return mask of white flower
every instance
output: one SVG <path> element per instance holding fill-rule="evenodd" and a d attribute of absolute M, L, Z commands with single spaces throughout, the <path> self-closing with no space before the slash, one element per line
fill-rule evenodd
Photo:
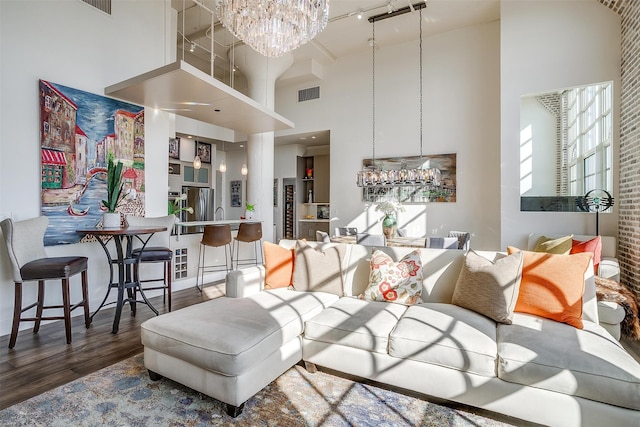
<path fill-rule="evenodd" d="M 396 212 L 400 212 L 404 211 L 404 207 L 400 203 L 392 201 L 384 201 L 376 204 L 375 210 L 383 212 L 386 216 L 394 214 Z"/>

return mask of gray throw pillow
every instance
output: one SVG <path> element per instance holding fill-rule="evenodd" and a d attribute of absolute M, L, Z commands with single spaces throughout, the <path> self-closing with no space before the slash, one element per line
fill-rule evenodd
<path fill-rule="evenodd" d="M 346 250 L 343 244 L 336 245 L 320 244 L 316 250 L 304 241 L 299 240 L 296 245 L 295 252 L 295 261 L 293 277 L 293 286 L 296 291 L 318 291 L 332 293 L 343 297 L 343 281 L 342 262 L 344 258 Z"/>
<path fill-rule="evenodd" d="M 524 256 L 513 256 L 523 253 L 520 252 L 498 259 L 493 262 L 476 253 L 471 249 L 467 254 L 456 284 L 452 300 L 453 304 L 466 308 L 488 317 L 499 323 L 511 324 L 514 310 L 517 301 L 522 274 Z"/>

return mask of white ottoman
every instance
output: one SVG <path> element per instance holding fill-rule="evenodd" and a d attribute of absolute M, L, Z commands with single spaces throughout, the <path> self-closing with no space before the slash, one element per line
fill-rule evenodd
<path fill-rule="evenodd" d="M 234 417 L 241 413 L 244 402 L 302 359 L 301 336 L 305 320 L 312 317 L 338 299 L 336 295 L 321 293 L 304 293 L 286 289 L 276 289 L 260 292 L 248 298 L 220 298 L 171 312 L 151 319 L 142 324 L 141 336 L 144 347 L 144 361 L 152 380 L 158 380 L 164 376 L 221 401 L 227 405 L 227 413 Z"/>

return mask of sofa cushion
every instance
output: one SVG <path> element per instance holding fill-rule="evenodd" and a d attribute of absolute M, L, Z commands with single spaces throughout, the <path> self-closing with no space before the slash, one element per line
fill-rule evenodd
<path fill-rule="evenodd" d="M 219 298 L 184 308 L 150 319 L 142 324 L 142 344 L 151 347 L 207 370 L 227 375 L 238 375 L 248 370 L 284 344 L 302 334 L 305 319 L 310 319 L 339 298 L 333 294 L 317 292 L 299 293 L 284 287 L 258 293 L 246 298 Z"/>
<path fill-rule="evenodd" d="M 640 365 L 599 325 L 589 321 L 584 321 L 584 329 L 576 329 L 563 324 L 527 314 L 515 313 L 512 325 L 498 325 L 497 335 L 498 347 L 498 376 L 506 381 L 581 397 L 633 409 L 640 410 Z"/>
<path fill-rule="evenodd" d="M 319 245 L 315 248 L 304 241 L 301 240 L 296 243 L 295 254 L 295 262 L 293 274 L 293 287 L 298 291 L 328 292 L 340 296 L 344 295 L 343 286 L 343 280 L 342 263 L 344 259 L 346 250 L 343 244 L 335 245 L 331 244 Z"/>
<path fill-rule="evenodd" d="M 273 243 L 265 241 L 263 244 L 265 271 L 265 284 L 264 289 L 272 289 L 291 286 L 293 282 L 293 273 L 295 254 L 294 249 L 287 249 Z"/>
<path fill-rule="evenodd" d="M 388 302 L 411 305 L 417 303 L 420 299 L 423 278 L 422 269 L 422 264 L 419 251 L 413 251 L 396 262 L 387 254 L 378 250 L 374 250 L 370 262 L 369 287 L 358 297 L 370 301 Z"/>
<path fill-rule="evenodd" d="M 370 302 L 350 297 L 343 297 L 316 316 L 306 322 L 304 335 L 306 339 L 339 344 L 355 348 L 386 354 L 388 346 L 388 336 L 406 309 L 404 305 L 379 302 Z"/>
<path fill-rule="evenodd" d="M 577 328 L 582 328 L 583 295 L 585 284 L 585 273 L 591 263 L 592 253 L 582 253 L 571 255 L 561 255 L 524 251 L 524 261 L 522 277 L 518 299 L 514 311 L 532 314 L 569 324 Z M 518 248 L 508 247 L 508 254 L 518 252 Z"/>
<path fill-rule="evenodd" d="M 561 237 L 554 238 L 543 236 L 540 237 L 537 242 L 534 251 L 555 254 L 561 254 L 565 255 L 569 254 L 572 246 L 572 241 L 573 235 L 569 235 Z"/>
<path fill-rule="evenodd" d="M 523 256 L 522 252 L 499 258 L 494 263 L 471 250 L 465 255 L 465 262 L 462 267 L 453 296 L 452 303 L 484 315 L 497 322 L 510 324 L 518 296 L 522 272 Z"/>
<path fill-rule="evenodd" d="M 602 243 L 601 236 L 597 236 L 587 241 L 572 240 L 572 247 L 569 254 L 573 254 L 585 252 L 589 252 L 593 254 L 594 274 L 598 273 L 599 264 L 600 264 L 602 256 Z"/>
<path fill-rule="evenodd" d="M 489 377 L 496 377 L 496 323 L 486 317 L 456 305 L 437 303 L 425 303 L 409 307 L 402 316 L 389 338 L 389 352 L 391 356 L 423 362 Z"/>

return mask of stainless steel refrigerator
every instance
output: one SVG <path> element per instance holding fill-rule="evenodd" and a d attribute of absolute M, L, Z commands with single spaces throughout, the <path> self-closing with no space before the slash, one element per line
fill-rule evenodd
<path fill-rule="evenodd" d="M 186 211 L 181 212 L 181 222 L 200 221 L 211 221 L 215 219 L 215 190 L 210 188 L 183 186 L 182 193 L 187 195 L 187 199 L 183 201 L 183 206 L 193 208 L 193 214 Z M 184 227 L 182 232 L 187 233 L 199 233 L 203 232 L 204 226 L 196 226 L 192 227 Z"/>

